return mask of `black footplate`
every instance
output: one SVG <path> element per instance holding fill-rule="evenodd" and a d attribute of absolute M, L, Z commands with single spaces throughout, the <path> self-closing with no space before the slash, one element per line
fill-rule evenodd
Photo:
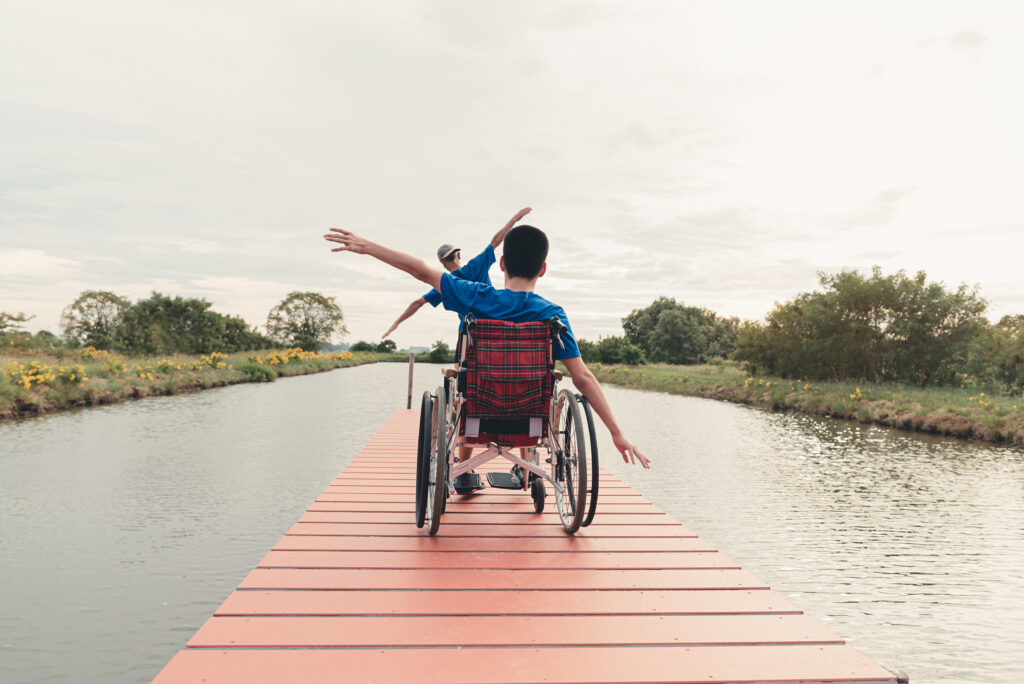
<path fill-rule="evenodd" d="M 470 493 L 483 488 L 483 483 L 478 473 L 464 473 L 453 480 L 452 484 L 457 493 L 462 494 Z"/>
<path fill-rule="evenodd" d="M 523 489 L 523 480 L 519 477 L 510 473 L 494 472 L 489 472 L 487 475 L 487 480 L 491 487 L 515 490 Z"/>

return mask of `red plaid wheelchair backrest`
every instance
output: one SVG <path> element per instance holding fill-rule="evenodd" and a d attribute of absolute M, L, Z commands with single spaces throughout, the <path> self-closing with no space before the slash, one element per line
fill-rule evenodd
<path fill-rule="evenodd" d="M 468 418 L 541 418 L 546 426 L 553 383 L 552 328 L 548 322 L 533 322 L 515 323 L 507 321 L 476 319 L 470 327 L 471 344 L 467 345 L 464 366 L 466 371 L 465 414 Z"/>

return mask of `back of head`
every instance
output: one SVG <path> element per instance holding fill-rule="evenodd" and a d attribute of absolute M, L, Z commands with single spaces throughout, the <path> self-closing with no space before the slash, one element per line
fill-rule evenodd
<path fill-rule="evenodd" d="M 544 232 L 537 228 L 529 225 L 520 225 L 508 232 L 503 243 L 503 255 L 506 273 L 511 277 L 521 277 L 530 280 L 538 276 L 546 260 L 549 247 L 548 240 Z"/>

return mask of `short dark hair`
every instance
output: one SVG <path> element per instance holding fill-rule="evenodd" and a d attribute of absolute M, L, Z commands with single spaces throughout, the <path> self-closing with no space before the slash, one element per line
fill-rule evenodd
<path fill-rule="evenodd" d="M 537 228 L 529 225 L 519 225 L 511 230 L 504 239 L 503 246 L 503 253 L 506 273 L 511 277 L 522 277 L 528 279 L 532 279 L 538 276 L 546 260 L 549 247 L 549 242 L 544 232 Z"/>

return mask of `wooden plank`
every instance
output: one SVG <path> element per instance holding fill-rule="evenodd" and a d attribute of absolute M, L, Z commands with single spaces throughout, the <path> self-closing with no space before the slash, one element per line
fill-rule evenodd
<path fill-rule="evenodd" d="M 769 589 L 754 590 L 582 591 L 460 591 L 234 591 L 214 613 L 219 616 L 272 615 L 481 615 L 491 614 L 532 615 L 552 614 L 563 615 L 668 614 L 776 614 L 801 612 L 796 606 Z"/>
<path fill-rule="evenodd" d="M 635 570 L 740 568 L 734 561 L 717 552 L 693 552 L 629 553 L 623 552 L 579 554 L 559 552 L 512 553 L 475 551 L 471 552 L 383 551 L 307 551 L 271 550 L 258 564 L 258 568 L 358 568 L 381 569 L 503 569 L 526 570 L 549 569 L 612 569 Z"/>
<path fill-rule="evenodd" d="M 446 507 L 446 514 L 479 512 L 492 514 L 505 513 L 534 514 L 534 507 L 528 494 L 524 493 L 521 501 L 514 501 L 505 503 L 485 501 L 479 499 L 463 501 L 454 498 Z M 311 504 L 307 510 L 313 512 L 399 512 L 411 514 L 415 510 L 414 501 L 398 502 L 338 502 L 318 500 Z M 602 512 L 618 515 L 637 514 L 658 514 L 662 512 L 651 504 L 610 504 L 602 508 Z M 548 505 L 555 506 L 552 500 Z"/>
<path fill-rule="evenodd" d="M 716 551 L 711 545 L 700 539 L 692 537 L 670 538 L 583 538 L 567 535 L 557 538 L 492 537 L 488 538 L 410 536 L 402 537 L 354 536 L 309 536 L 288 534 L 272 548 L 279 551 L 331 550 L 336 551 L 421 551 L 444 552 L 493 552 L 500 551 L 525 553 L 556 552 L 580 554 L 600 552 L 628 552 L 656 554 L 668 551 L 681 552 Z"/>
<path fill-rule="evenodd" d="M 517 525 L 465 524 L 448 521 L 444 524 L 444 533 L 440 538 L 465 537 L 481 537 L 556 538 L 563 539 L 567 536 L 561 526 L 533 524 Z M 364 523 L 297 522 L 287 534 L 316 535 L 422 536 L 427 533 L 411 524 L 400 524 L 378 525 L 371 522 Z M 602 523 L 600 515 L 592 525 L 577 532 L 574 537 L 581 538 L 611 537 L 646 538 L 674 538 L 695 536 L 691 531 L 679 525 L 610 525 Z"/>
<path fill-rule="evenodd" d="M 191 648 L 277 647 L 333 647 L 360 648 L 528 646 L 707 645 L 790 644 L 839 644 L 843 641 L 818 622 L 804 615 L 618 615 L 595 619 L 591 616 L 497 616 L 331 617 L 315 616 L 293 617 L 213 617 L 206 622 L 186 645 Z"/>
<path fill-rule="evenodd" d="M 382 486 L 372 485 L 354 485 L 350 484 L 338 485 L 329 485 L 322 494 L 330 494 L 334 493 L 341 494 L 351 493 L 355 494 L 374 493 L 397 495 L 404 495 L 415 496 L 415 487 L 413 483 Z M 604 487 L 600 491 L 600 503 L 609 500 L 613 500 L 617 497 L 627 497 L 634 498 L 639 496 L 635 491 L 626 487 L 606 491 Z M 486 492 L 488 497 L 512 497 L 521 498 L 528 495 L 524 492 L 517 490 L 506 490 L 495 488 L 487 488 Z"/>
<path fill-rule="evenodd" d="M 659 590 L 684 589 L 748 589 L 767 588 L 765 584 L 746 571 L 731 569 L 696 570 L 692 569 L 658 570 L 518 570 L 496 569 L 487 571 L 431 569 L 409 570 L 379 569 L 284 569 L 256 568 L 238 586 L 242 589 L 328 589 L 334 590 L 357 589 L 409 589 L 547 590 L 611 590 L 634 589 Z"/>
<path fill-rule="evenodd" d="M 243 650 L 187 649 L 177 654 L 155 680 L 156 684 L 199 682 L 207 684 L 279 684 L 283 682 L 358 682 L 362 684 L 457 684 L 531 684 L 542 681 L 552 684 L 610 684 L 704 682 L 715 684 L 738 682 L 859 682 L 863 684 L 895 684 L 897 678 L 854 649 L 840 644 L 805 647 L 784 646 L 630 647 L 479 649 L 435 649 Z"/>
<path fill-rule="evenodd" d="M 470 512 L 454 512 L 445 514 L 444 525 L 463 523 L 483 525 L 552 525 L 561 528 L 560 520 L 557 513 L 545 510 L 543 514 L 525 513 L 493 514 Z M 412 513 L 401 512 L 307 512 L 300 517 L 300 522 L 341 522 L 410 525 Z M 657 525 L 676 526 L 676 522 L 666 514 L 624 514 L 602 513 L 601 524 L 624 525 Z"/>
<path fill-rule="evenodd" d="M 404 492 L 389 488 L 386 493 L 366 493 L 361 487 L 351 491 L 336 492 L 330 489 L 318 495 L 316 502 L 364 502 L 373 503 L 396 502 L 415 502 L 415 493 L 413 489 Z M 515 503 L 532 505 L 528 491 L 499 490 L 491 487 L 482 496 L 466 497 L 460 496 L 452 500 L 460 504 L 473 503 L 491 504 L 500 503 Z M 632 505 L 643 503 L 654 505 L 648 499 L 636 494 L 623 494 L 615 496 L 602 497 L 600 501 L 601 510 L 623 504 Z M 511 492 L 511 497 L 498 494 L 505 491 Z M 548 500 L 546 505 L 553 505 L 553 501 Z"/>

